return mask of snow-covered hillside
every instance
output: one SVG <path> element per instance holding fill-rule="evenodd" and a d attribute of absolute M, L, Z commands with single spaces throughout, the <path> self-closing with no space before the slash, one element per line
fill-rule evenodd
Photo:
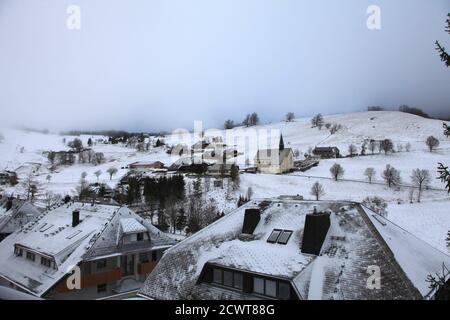
<path fill-rule="evenodd" d="M 409 189 L 404 187 L 399 189 L 389 189 L 381 180 L 381 173 L 388 163 L 400 170 L 404 186 L 409 185 L 411 172 L 414 168 L 427 169 L 435 178 L 437 162 L 450 164 L 450 140 L 443 135 L 442 121 L 427 119 L 410 114 L 397 112 L 362 112 L 358 113 L 324 116 L 324 123 L 339 124 L 343 127 L 332 136 L 326 128 L 311 128 L 310 118 L 295 119 L 292 123 L 282 122 L 228 130 L 206 131 L 205 135 L 212 137 L 222 136 L 228 146 L 236 146 L 240 154 L 236 160 L 239 165 L 244 166 L 247 159 L 251 164 L 258 148 L 268 148 L 268 137 L 273 136 L 270 142 L 272 146 L 278 145 L 279 133 L 283 135 L 285 146 L 299 150 L 302 155 L 310 148 L 317 146 L 337 146 L 345 156 L 350 143 L 359 148 L 365 140 L 372 139 L 381 140 L 387 138 L 391 139 L 395 146 L 410 144 L 411 150 L 392 153 L 387 155 L 379 154 L 362 156 L 327 160 L 322 160 L 318 166 L 304 173 L 294 173 L 286 175 L 241 174 L 241 189 L 233 193 L 232 200 L 225 200 L 225 189 L 213 188 L 208 196 L 214 198 L 220 207 L 227 212 L 233 208 L 239 194 L 245 194 L 248 188 L 252 187 L 255 197 L 272 197 L 282 195 L 301 195 L 308 199 L 313 197 L 309 194 L 312 183 L 319 181 L 325 189 L 324 199 L 332 199 L 361 201 L 368 196 L 379 196 L 389 201 L 388 212 L 392 220 L 443 251 L 446 251 L 445 235 L 450 226 L 450 214 L 447 209 L 450 205 L 450 198 L 439 179 L 432 179 L 431 186 L 434 190 L 425 190 L 422 203 L 409 204 Z M 128 170 L 122 168 L 135 161 L 161 161 L 168 166 L 178 159 L 167 154 L 164 148 L 152 148 L 146 152 L 140 152 L 123 146 L 98 143 L 93 146 L 94 151 L 104 153 L 106 162 L 97 166 L 90 164 L 76 164 L 72 166 L 61 166 L 54 172 L 49 172 L 49 163 L 43 152 L 51 150 L 56 151 L 69 149 L 62 140 L 71 141 L 74 137 L 6 129 L 0 129 L 5 141 L 0 143 L 0 170 L 6 169 L 18 171 L 19 179 L 23 179 L 29 169 L 38 166 L 38 179 L 43 189 L 62 194 L 70 194 L 74 192 L 82 172 L 87 172 L 87 181 L 94 182 L 98 179 L 94 174 L 98 169 L 102 171 L 99 181 L 114 186 Z M 199 134 L 173 134 L 165 137 L 165 142 L 171 146 L 180 143 L 193 144 L 201 138 Z M 345 169 L 343 180 L 338 182 L 331 180 L 329 167 L 336 162 L 340 163 Z M 425 143 L 426 138 L 432 135 L 440 140 L 440 146 L 430 154 Z M 368 184 L 363 173 L 367 167 L 373 167 L 377 171 L 373 184 Z M 110 180 L 106 172 L 109 167 L 116 167 L 120 171 Z M 14 188 L 8 188 L 6 192 L 21 194 L 20 184 Z M 104 137 L 80 136 L 85 146 L 89 137 L 95 140 Z M 233 133 L 239 137 L 231 141 L 226 141 Z M 248 137 L 252 141 L 247 141 L 243 137 Z M 51 176 L 50 182 L 45 178 Z"/>

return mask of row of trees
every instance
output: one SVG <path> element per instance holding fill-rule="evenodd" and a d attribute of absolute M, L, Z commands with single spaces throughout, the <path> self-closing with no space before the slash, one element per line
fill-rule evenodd
<path fill-rule="evenodd" d="M 422 191 L 427 187 L 428 187 L 431 181 L 431 176 L 429 171 L 424 169 L 414 169 L 410 177 L 412 185 L 418 189 L 418 200 L 420 203 L 421 195 Z M 399 170 L 392 166 L 388 164 L 381 174 L 381 176 L 385 182 L 390 188 L 394 186 L 399 186 L 402 181 Z M 335 181 L 337 181 L 342 178 L 345 172 L 344 168 L 340 164 L 336 163 L 330 168 L 331 175 Z M 365 169 L 364 173 L 369 183 L 372 183 L 374 178 L 376 175 L 376 170 L 370 166 L 369 168 Z"/>

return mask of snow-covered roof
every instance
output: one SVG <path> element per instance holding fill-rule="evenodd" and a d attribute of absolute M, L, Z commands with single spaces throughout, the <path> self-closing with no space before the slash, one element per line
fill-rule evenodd
<path fill-rule="evenodd" d="M 285 158 L 291 153 L 294 151 L 290 148 L 285 148 L 281 150 L 279 149 L 262 149 L 258 150 L 256 154 L 255 159 L 260 160 L 266 160 L 266 159 L 270 160 L 279 161 L 280 164 L 283 160 Z"/>
<path fill-rule="evenodd" d="M 120 220 L 121 230 L 123 234 L 133 233 L 146 232 L 147 230 L 148 229 L 141 224 L 134 218 L 124 218 Z"/>
<path fill-rule="evenodd" d="M 272 199 L 261 199 L 252 201 L 230 213 L 216 222 L 166 251 L 162 259 L 150 275 L 141 290 L 141 294 L 154 299 L 175 299 L 186 298 L 217 299 L 223 295 L 243 299 L 242 293 L 237 295 L 222 287 L 211 289 L 211 285 L 199 283 L 200 276 L 205 264 L 215 265 L 230 269 L 284 279 L 290 282 L 300 299 L 414 299 L 423 297 L 426 293 L 423 289 L 426 276 L 439 268 L 443 261 L 450 265 L 450 257 L 434 249 L 392 224 L 389 234 L 379 232 L 370 217 L 373 212 L 366 212 L 359 204 L 348 202 L 324 202 Z M 330 213 L 330 226 L 319 256 L 302 253 L 301 248 L 306 214 L 313 212 L 314 206 L 319 211 L 326 211 Z M 246 209 L 257 207 L 261 210 L 261 218 L 251 238 L 242 237 L 241 233 Z M 368 271 L 369 266 L 380 266 L 382 281 L 382 290 L 372 290 L 367 287 Z M 266 242 L 274 229 L 289 230 L 294 231 L 286 245 Z M 410 246 L 415 246 L 420 253 L 417 257 L 413 253 L 402 256 L 396 250 L 406 250 Z M 395 243 L 404 241 L 403 248 Z M 416 271 L 414 277 L 409 269 Z M 247 294 L 247 298 L 258 298 Z"/>
<path fill-rule="evenodd" d="M 157 229 L 149 223 L 142 220 L 137 222 L 140 217 L 125 207 L 110 205 L 95 205 L 79 203 L 63 205 L 47 213 L 40 216 L 12 234 L 0 243 L 0 277 L 3 277 L 37 296 L 42 296 L 70 271 L 72 267 L 84 260 L 91 259 L 108 254 L 120 254 L 134 248 L 117 245 L 116 238 L 120 223 L 123 217 L 126 221 L 136 220 L 137 225 L 148 231 L 151 238 L 150 242 L 140 243 L 138 249 L 166 246 L 166 248 L 175 242 L 163 235 L 159 235 Z M 36 264 L 22 257 L 15 255 L 14 249 L 16 245 L 50 258 L 54 259 L 57 268 L 51 268 L 40 265 L 38 260 Z M 74 210 L 79 210 L 80 223 L 72 228 L 72 214 Z"/>
<path fill-rule="evenodd" d="M 34 219 L 42 213 L 39 210 L 29 202 L 24 200 L 14 198 L 9 201 L 12 201 L 12 205 L 10 209 L 8 209 L 8 199 L 3 199 L 0 202 L 0 234 L 8 234 L 12 233 L 30 221 Z"/>

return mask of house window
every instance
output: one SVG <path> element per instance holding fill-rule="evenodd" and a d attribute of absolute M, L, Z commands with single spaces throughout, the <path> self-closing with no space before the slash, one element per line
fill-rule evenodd
<path fill-rule="evenodd" d="M 290 285 L 285 282 L 279 282 L 275 280 L 263 279 L 264 278 L 254 277 L 254 290 L 253 288 L 254 293 L 261 294 L 269 297 L 276 298 L 283 300 L 290 300 Z"/>
<path fill-rule="evenodd" d="M 107 260 L 105 259 L 101 259 L 103 260 L 98 260 L 96 263 L 96 265 L 97 269 L 101 269 L 105 268 L 107 264 Z"/>
<path fill-rule="evenodd" d="M 269 280 L 265 280 L 265 295 L 272 297 L 276 297 L 277 295 L 277 282 L 275 281 Z"/>
<path fill-rule="evenodd" d="M 144 239 L 144 233 L 138 233 L 137 236 L 137 241 L 143 241 Z"/>
<path fill-rule="evenodd" d="M 232 287 L 233 285 L 233 272 L 229 271 L 224 271 L 223 274 L 223 284 L 226 286 Z"/>
<path fill-rule="evenodd" d="M 233 286 L 238 289 L 243 289 L 243 277 L 242 273 L 239 273 L 235 272 L 234 275 L 234 281 Z"/>
<path fill-rule="evenodd" d="M 158 257 L 158 253 L 155 249 L 155 251 L 152 251 L 152 261 L 157 261 Z"/>
<path fill-rule="evenodd" d="M 278 295 L 279 299 L 284 300 L 289 300 L 290 298 L 290 287 L 288 283 L 280 282 L 279 281 L 278 288 Z"/>
<path fill-rule="evenodd" d="M 23 249 L 21 248 L 16 247 L 15 250 L 15 254 L 18 256 L 23 256 Z"/>
<path fill-rule="evenodd" d="M 26 256 L 27 259 L 33 261 L 35 261 L 35 254 L 27 251 Z"/>
<path fill-rule="evenodd" d="M 287 243 L 293 232 L 294 231 L 288 230 L 284 230 L 279 237 L 277 242 L 280 244 L 287 244 Z"/>
<path fill-rule="evenodd" d="M 264 288 L 264 279 L 256 277 L 254 277 L 254 292 L 256 293 L 263 294 L 265 293 Z"/>
<path fill-rule="evenodd" d="M 41 257 L 40 260 L 41 265 L 48 267 L 51 267 L 52 266 L 52 262 L 51 259 L 49 259 L 45 257 Z"/>
<path fill-rule="evenodd" d="M 105 283 L 103 284 L 101 284 L 97 285 L 97 293 L 101 293 L 106 292 L 107 288 L 107 284 Z"/>
<path fill-rule="evenodd" d="M 272 243 L 276 243 L 278 238 L 280 235 L 282 231 L 283 230 L 275 229 L 274 229 L 271 234 L 267 240 L 267 242 Z"/>
<path fill-rule="evenodd" d="M 223 270 L 214 268 L 213 271 L 213 282 L 220 284 L 222 284 L 222 271 Z"/>
<path fill-rule="evenodd" d="M 147 252 L 143 252 L 145 253 L 140 253 L 139 260 L 140 258 L 140 263 L 148 263 L 149 261 L 149 256 Z"/>

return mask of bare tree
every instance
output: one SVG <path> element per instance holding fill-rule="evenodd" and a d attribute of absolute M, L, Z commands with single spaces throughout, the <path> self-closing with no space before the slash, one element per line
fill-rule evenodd
<path fill-rule="evenodd" d="M 44 195 L 44 202 L 47 210 L 49 210 L 56 205 L 61 202 L 62 198 L 61 195 L 57 194 L 54 194 L 54 193 L 50 191 L 46 191 Z"/>
<path fill-rule="evenodd" d="M 317 201 L 319 200 L 319 198 L 326 194 L 325 193 L 323 186 L 318 182 L 315 182 L 312 187 L 310 193 L 311 195 L 315 196 Z"/>
<path fill-rule="evenodd" d="M 368 168 L 366 168 L 365 172 L 364 170 L 364 174 L 367 178 L 370 184 L 371 184 L 373 179 L 376 174 L 376 172 L 374 168 L 370 167 Z"/>
<path fill-rule="evenodd" d="M 355 145 L 354 144 L 350 144 L 348 148 L 349 155 L 350 157 L 354 157 L 357 153 L 357 149 Z"/>
<path fill-rule="evenodd" d="M 343 168 L 340 164 L 336 163 L 335 164 L 334 163 L 330 169 L 330 172 L 332 176 L 335 180 L 336 181 L 343 176 L 344 172 L 345 172 Z"/>
<path fill-rule="evenodd" d="M 392 140 L 388 139 L 386 139 L 380 142 L 380 150 L 384 151 L 385 155 L 389 152 L 392 152 L 394 148 L 394 146 Z"/>
<path fill-rule="evenodd" d="M 35 195 L 38 191 L 38 183 L 34 173 L 31 169 L 27 174 L 22 183 L 23 183 L 24 189 L 26 190 L 26 194 L 27 200 L 34 200 Z"/>
<path fill-rule="evenodd" d="M 414 199 L 414 187 L 411 186 L 409 190 L 409 195 L 408 193 L 410 203 L 412 204 Z"/>
<path fill-rule="evenodd" d="M 331 126 L 329 130 L 332 135 L 339 131 L 342 127 L 340 124 L 336 124 L 336 123 L 332 125 Z"/>
<path fill-rule="evenodd" d="M 414 185 L 419 188 L 418 197 L 418 202 L 422 201 L 421 200 L 421 195 L 423 188 L 427 188 L 431 181 L 430 174 L 428 170 L 420 169 L 414 169 L 412 173 L 411 178 L 413 185 Z"/>
<path fill-rule="evenodd" d="M 286 115 L 286 122 L 292 122 L 294 120 L 295 116 L 293 112 L 288 112 Z"/>
<path fill-rule="evenodd" d="M 118 171 L 118 169 L 114 167 L 110 167 L 107 171 L 107 172 L 109 175 L 110 176 L 110 180 L 112 180 L 112 178 Z"/>
<path fill-rule="evenodd" d="M 431 152 L 438 147 L 440 143 L 438 139 L 433 136 L 429 136 L 426 140 L 425 142 L 428 147 L 430 152 Z"/>
<path fill-rule="evenodd" d="M 311 123 L 312 127 L 319 127 L 320 130 L 324 124 L 324 122 L 322 114 L 318 113 L 320 114 L 315 115 L 311 120 Z"/>
<path fill-rule="evenodd" d="M 374 153 L 378 148 L 379 146 L 377 141 L 373 140 L 371 140 L 369 144 L 369 150 L 370 150 L 373 155 Z"/>
<path fill-rule="evenodd" d="M 94 154 L 94 163 L 95 165 L 102 164 L 104 162 L 105 158 L 103 153 L 102 152 L 98 152 Z"/>
<path fill-rule="evenodd" d="M 385 181 L 388 185 L 390 187 L 399 185 L 401 182 L 400 171 L 399 171 L 390 165 L 388 164 L 382 174 L 382 176 Z"/>
<path fill-rule="evenodd" d="M 235 124 L 234 126 L 234 121 L 232 120 L 226 120 L 224 124 L 224 129 L 230 129 L 234 128 Z"/>
<path fill-rule="evenodd" d="M 411 148 L 411 144 L 408 142 L 405 146 L 405 150 L 408 152 L 410 152 Z"/>
<path fill-rule="evenodd" d="M 95 177 L 96 175 L 97 182 L 98 184 L 99 177 L 102 173 L 102 171 L 100 170 L 96 170 L 98 171 L 94 172 Z"/>
<path fill-rule="evenodd" d="M 167 198 L 165 212 L 167 217 L 168 217 L 170 224 L 172 228 L 172 233 L 175 233 L 176 229 L 176 224 L 179 210 L 179 206 L 178 201 L 173 195 L 171 195 Z"/>
<path fill-rule="evenodd" d="M 375 196 L 373 197 L 366 197 L 362 202 L 363 205 L 369 208 L 375 212 L 383 216 L 387 216 L 387 210 L 386 212 L 387 206 L 387 202 L 382 198 Z"/>

